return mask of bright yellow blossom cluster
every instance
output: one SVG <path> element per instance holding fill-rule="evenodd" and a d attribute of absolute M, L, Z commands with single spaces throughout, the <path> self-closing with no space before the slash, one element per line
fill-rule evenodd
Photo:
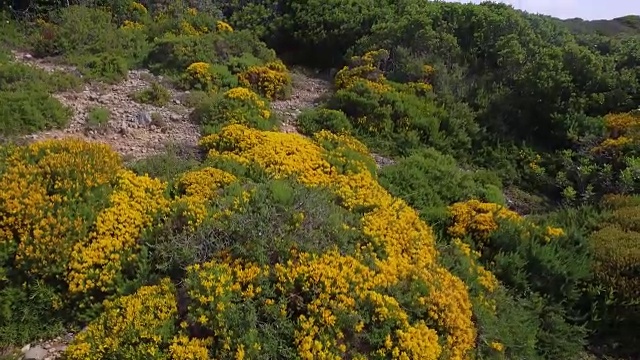
<path fill-rule="evenodd" d="M 187 209 L 187 214 L 190 218 L 189 225 L 194 227 L 200 224 L 207 216 L 207 203 L 216 197 L 217 192 L 223 187 L 236 181 L 236 177 L 231 174 L 215 168 L 207 167 L 203 169 L 191 171 L 184 174 L 177 181 L 176 186 L 181 196 L 175 200 L 175 204 L 179 203 L 185 205 Z"/>
<path fill-rule="evenodd" d="M 45 278 L 55 278 L 62 280 L 71 250 L 75 244 L 86 235 L 86 228 L 91 225 L 90 214 L 100 206 L 106 189 L 115 181 L 115 174 L 121 165 L 119 157 L 106 146 L 72 139 L 58 141 L 45 141 L 10 150 L 10 154 L 4 159 L 5 167 L 0 177 L 0 211 L 5 215 L 0 217 L 0 246 L 12 243 L 17 246 L 16 263 L 18 267 L 32 274 Z"/>
<path fill-rule="evenodd" d="M 239 85 L 253 89 L 270 100 L 283 99 L 287 96 L 291 86 L 291 77 L 285 65 L 280 61 L 274 61 L 261 66 L 253 66 L 238 75 Z"/>
<path fill-rule="evenodd" d="M 127 170 L 121 170 L 118 174 L 118 182 L 114 191 L 109 198 L 110 206 L 98 215 L 94 229 L 90 235 L 75 245 L 70 257 L 68 279 L 70 293 L 83 293 L 94 290 L 99 290 L 107 293 L 112 291 L 115 283 L 124 267 L 135 262 L 139 245 L 137 241 L 143 229 L 151 225 L 157 213 L 168 211 L 169 201 L 164 195 L 166 184 L 156 179 L 152 179 L 146 176 L 138 176 Z"/>
<path fill-rule="evenodd" d="M 232 27 L 227 23 L 223 21 L 217 21 L 216 24 L 216 30 L 219 32 L 232 32 L 234 31 Z"/>
<path fill-rule="evenodd" d="M 207 63 L 203 62 L 196 62 L 188 66 L 183 77 L 183 80 L 187 86 L 187 87 L 192 88 L 203 90 L 205 91 L 210 89 L 214 86 L 213 82 L 214 76 L 211 71 L 211 65 Z"/>
<path fill-rule="evenodd" d="M 448 229 L 448 233 L 454 237 L 463 237 L 470 234 L 478 239 L 485 239 L 494 231 L 498 229 L 497 219 L 506 219 L 516 221 L 521 219 L 520 215 L 498 204 L 490 203 L 485 203 L 475 199 L 456 203 L 449 206 L 449 212 L 452 218 L 453 223 Z"/>
<path fill-rule="evenodd" d="M 118 298 L 114 301 L 105 301 L 105 308 L 103 312 L 97 319 L 90 323 L 86 330 L 78 334 L 65 353 L 67 360 L 97 360 L 109 358 L 118 358 L 125 353 L 127 358 L 168 359 L 166 355 L 162 353 L 164 347 L 173 337 L 173 325 L 178 313 L 175 297 L 175 289 L 169 279 L 163 279 L 159 285 L 141 287 L 135 294 Z M 194 343 L 188 342 L 184 343 L 179 340 L 173 343 L 170 350 L 174 360 L 190 358 L 181 356 L 188 350 L 194 350 Z M 208 359 L 201 356 L 192 359 Z"/>

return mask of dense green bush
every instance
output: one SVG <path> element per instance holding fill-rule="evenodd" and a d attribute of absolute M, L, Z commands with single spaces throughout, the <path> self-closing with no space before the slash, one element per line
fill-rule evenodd
<path fill-rule="evenodd" d="M 438 216 L 443 214 L 447 206 L 455 202 L 476 198 L 493 202 L 503 203 L 499 182 L 493 181 L 485 181 L 472 172 L 461 169 L 453 157 L 441 154 L 436 149 L 426 149 L 401 159 L 396 164 L 387 166 L 381 169 L 379 176 L 381 184 L 393 194 L 402 198 L 419 211 L 428 220 L 436 220 Z"/>
<path fill-rule="evenodd" d="M 129 69 L 125 58 L 115 55 L 106 53 L 99 55 L 80 59 L 78 63 L 80 67 L 79 69 L 88 79 L 93 80 L 102 81 L 106 83 L 117 83 L 127 78 Z"/>
<path fill-rule="evenodd" d="M 322 108 L 304 109 L 297 117 L 297 124 L 301 132 L 307 135 L 311 135 L 322 130 L 327 130 L 336 133 L 350 133 L 353 127 L 344 113 L 340 111 Z"/>
<path fill-rule="evenodd" d="M 355 85 L 347 89 L 338 90 L 327 102 L 327 108 L 344 112 L 350 120 L 357 134 L 361 135 L 367 144 L 374 149 L 391 154 L 407 154 L 422 147 L 433 147 L 445 153 L 463 153 L 471 147 L 471 136 L 477 129 L 470 112 L 458 107 L 448 111 L 438 103 L 433 94 L 428 94 L 423 97 L 408 92 L 392 91 L 378 91 L 369 84 L 359 81 Z"/>
<path fill-rule="evenodd" d="M 56 99 L 50 96 L 48 93 L 40 91 L 23 91 L 19 92 L 7 91 L 0 91 L 0 132 L 4 135 L 12 135 L 30 133 L 55 128 L 61 128 L 65 126 L 71 118 L 72 110 L 64 106 Z"/>
<path fill-rule="evenodd" d="M 190 65 L 197 62 L 204 62 L 219 65 L 231 65 L 237 63 L 239 59 L 248 59 L 252 57 L 263 62 L 275 60 L 275 53 L 267 48 L 265 44 L 258 41 L 253 34 L 248 31 L 232 31 L 234 32 L 212 33 L 188 36 L 166 35 L 155 40 L 147 62 L 150 69 L 157 72 L 174 73 L 181 73 Z"/>
<path fill-rule="evenodd" d="M 595 331 L 594 341 L 621 356 L 626 356 L 637 353 L 639 349 L 637 342 L 631 334 L 640 324 L 640 276 L 640 234 L 637 220 L 640 213 L 639 200 L 637 196 L 614 196 L 607 196 L 604 203 L 611 211 L 600 227 L 590 235 L 590 248 L 594 256 L 593 273 L 592 305 L 594 310 L 591 317 Z"/>

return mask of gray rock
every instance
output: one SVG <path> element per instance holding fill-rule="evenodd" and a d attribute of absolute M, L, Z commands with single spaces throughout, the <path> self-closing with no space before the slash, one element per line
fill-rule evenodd
<path fill-rule="evenodd" d="M 30 344 L 26 344 L 21 350 L 21 351 L 23 354 L 27 352 L 31 347 L 31 345 Z"/>
<path fill-rule="evenodd" d="M 136 123 L 140 126 L 146 127 L 147 126 L 151 124 L 152 120 L 150 113 L 146 111 L 140 111 L 136 116 Z"/>
<path fill-rule="evenodd" d="M 42 347 L 38 345 L 29 349 L 25 354 L 24 359 L 27 360 L 42 360 L 47 357 L 48 353 L 49 352 Z"/>

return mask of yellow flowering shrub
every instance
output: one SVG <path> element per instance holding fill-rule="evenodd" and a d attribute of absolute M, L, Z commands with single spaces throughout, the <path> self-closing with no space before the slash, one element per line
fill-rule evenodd
<path fill-rule="evenodd" d="M 468 359 L 475 347 L 477 331 L 473 321 L 472 301 L 467 286 L 440 263 L 432 229 L 403 201 L 390 195 L 377 181 L 365 162 L 370 158 L 366 146 L 350 136 L 321 131 L 312 140 L 299 135 L 260 130 L 233 123 L 201 139 L 200 144 L 208 153 L 209 165 L 224 160 L 261 169 L 267 179 L 294 179 L 308 190 L 332 192 L 332 206 L 340 206 L 354 218 L 337 218 L 353 244 L 342 248 L 331 242 L 315 248 L 295 245 L 312 237 L 286 242 L 284 233 L 260 233 L 278 251 L 262 253 L 257 241 L 241 241 L 236 237 L 220 240 L 229 248 L 208 252 L 206 260 L 188 265 L 179 279 L 185 290 L 177 292 L 169 279 L 139 288 L 134 294 L 104 301 L 104 310 L 67 350 L 68 359 L 134 358 L 169 359 L 245 358 L 276 357 L 283 350 L 304 359 L 329 358 Z M 34 196 L 28 205 L 46 209 L 50 187 L 73 193 L 87 184 L 107 187 L 102 206 L 86 224 L 86 233 L 69 248 L 65 277 L 72 295 L 115 294 L 141 261 L 142 233 L 164 219 L 177 204 L 191 204 L 191 232 L 208 219 L 218 221 L 218 230 L 242 212 L 245 216 L 257 216 L 277 202 L 250 213 L 260 199 L 247 180 L 211 165 L 185 173 L 176 180 L 172 200 L 166 197 L 167 184 L 122 169 L 116 155 L 112 164 L 95 174 L 69 171 L 46 187 L 32 186 L 28 176 L 23 184 L 26 194 L 10 193 L 22 217 L 2 226 L 3 232 L 20 234 L 23 223 L 38 212 L 21 210 L 23 196 Z M 315 216 L 307 206 L 288 211 L 281 231 L 316 231 L 308 221 Z M 257 108 L 268 106 L 258 95 L 245 88 L 235 88 L 222 95 L 229 100 L 246 102 Z M 474 271 L 488 298 L 495 288 L 495 278 L 475 262 Z M 26 160 L 22 166 L 4 170 L 2 181 L 17 181 L 22 175 L 37 176 Z M 39 161 L 41 169 L 60 171 L 54 165 L 65 156 Z M 34 156 L 49 156 L 50 148 L 33 145 Z M 287 203 L 285 190 L 270 187 L 276 197 Z M 69 157 L 69 166 L 82 166 L 87 160 L 75 162 Z M 235 227 L 246 232 L 254 229 L 244 229 L 242 220 Z M 340 167 L 331 159 L 340 156 Z M 74 176 L 75 181 L 63 181 Z"/>
<path fill-rule="evenodd" d="M 147 12 L 148 12 L 146 8 L 143 4 L 133 1 L 129 6 L 129 11 L 134 13 L 138 13 L 142 15 L 147 14 Z"/>
<path fill-rule="evenodd" d="M 291 90 L 291 78 L 284 64 L 280 61 L 274 61 L 261 66 L 252 66 L 238 75 L 239 84 L 244 87 L 251 88 L 270 100 L 283 99 L 287 97 Z"/>
<path fill-rule="evenodd" d="M 311 310 L 298 319 L 301 329 L 296 330 L 298 352 L 304 359 L 322 356 L 341 358 L 345 350 L 338 341 L 343 330 L 328 328 L 328 332 L 318 333 L 313 324 L 330 321 L 334 312 L 340 313 L 348 304 L 356 313 L 358 306 L 375 309 L 379 315 L 371 319 L 368 326 L 380 326 L 388 320 L 393 321 L 395 332 L 389 333 L 391 345 L 387 347 L 382 341 L 374 351 L 399 358 L 415 356 L 429 358 L 427 353 L 417 354 L 417 343 L 406 343 L 406 338 L 400 334 L 412 333 L 417 341 L 424 340 L 434 355 L 441 351 L 456 359 L 464 359 L 468 351 L 474 346 L 475 332 L 471 319 L 471 305 L 464 283 L 437 264 L 432 230 L 421 220 L 416 212 L 401 201 L 393 198 L 376 182 L 371 173 L 365 170 L 342 174 L 324 159 L 325 149 L 320 145 L 298 135 L 254 130 L 242 125 L 229 125 L 217 133 L 203 138 L 200 143 L 208 151 L 212 159 L 232 155 L 258 165 L 274 178 L 296 177 L 299 182 L 312 187 L 319 186 L 331 188 L 340 197 L 346 209 L 368 209 L 362 220 L 362 232 L 369 238 L 352 257 L 329 253 L 317 259 L 307 254 L 298 254 L 286 264 L 276 265 L 276 271 L 282 278 L 279 284 L 288 278 L 289 288 L 298 282 L 294 276 L 301 271 L 314 271 L 315 276 L 335 276 L 324 281 L 326 292 L 343 282 L 356 282 L 353 286 L 367 291 L 361 295 L 348 286 L 342 290 L 334 308 L 323 293 L 311 296 Z M 392 296 L 394 287 L 417 280 L 423 283 L 425 292 L 403 306 Z M 425 308 L 429 317 L 412 320 L 403 307 Z M 376 272 L 364 265 L 367 258 L 374 261 Z M 424 326 L 423 321 L 438 323 L 437 329 Z M 357 264 L 360 274 L 352 276 L 347 269 L 353 269 Z M 310 282 L 310 275 L 304 275 L 302 284 Z M 325 265 L 315 270 L 317 261 Z M 362 165 L 353 167 L 362 169 Z"/>
<path fill-rule="evenodd" d="M 232 32 L 234 31 L 232 27 L 227 23 L 223 21 L 217 21 L 216 24 L 216 30 L 223 33 L 226 32 Z"/>
<path fill-rule="evenodd" d="M 186 206 L 189 225 L 194 227 L 200 224 L 207 216 L 207 203 L 216 197 L 218 191 L 223 187 L 236 181 L 236 177 L 231 174 L 215 168 L 209 167 L 202 169 L 188 172 L 182 175 L 178 180 L 176 184 L 176 188 L 181 196 L 174 203 L 180 203 Z"/>
<path fill-rule="evenodd" d="M 363 56 L 356 56 L 351 58 L 351 66 L 346 66 L 337 73 L 334 80 L 337 89 L 348 89 L 352 87 L 358 82 L 364 81 L 368 87 L 379 93 L 391 91 L 392 87 L 388 84 L 383 72 L 380 68 L 381 63 L 388 58 L 389 52 L 385 50 L 378 50 L 365 53 Z"/>
<path fill-rule="evenodd" d="M 97 290 L 104 293 L 109 293 L 114 291 L 123 270 L 130 266 L 134 266 L 139 246 L 137 240 L 143 230 L 152 224 L 156 214 L 168 211 L 170 201 L 163 195 L 167 185 L 158 180 L 143 176 L 138 176 L 127 170 L 118 171 L 118 181 L 113 192 L 109 197 L 110 207 L 102 211 L 97 217 L 94 229 L 88 237 L 75 244 L 68 267 L 67 279 L 70 293 L 84 293 Z"/>
<path fill-rule="evenodd" d="M 33 275 L 61 280 L 73 246 L 87 234 L 87 229 L 93 221 L 93 213 L 106 205 L 106 196 L 110 187 L 116 180 L 115 174 L 121 165 L 119 157 L 105 145 L 70 139 L 58 141 L 45 141 L 10 150 L 10 154 L 5 159 L 5 169 L 0 175 L 0 211 L 5 215 L 0 218 L 0 246 L 12 244 L 16 247 L 16 266 Z"/>
<path fill-rule="evenodd" d="M 65 351 L 66 358 L 70 360 L 79 359 L 86 360 L 93 359 L 120 358 L 170 359 L 164 351 L 173 338 L 174 330 L 174 323 L 178 313 L 175 290 L 169 279 L 164 279 L 157 285 L 141 287 L 135 294 L 121 297 L 113 301 L 105 301 L 103 313 L 95 320 L 91 322 L 85 330 L 77 335 L 74 340 Z M 188 349 L 193 349 L 194 342 L 183 342 L 179 340 L 172 343 L 169 352 L 174 355 L 182 355 Z M 188 357 L 179 357 L 175 356 L 171 359 L 188 359 Z M 207 359 L 201 356 L 193 359 Z"/>
<path fill-rule="evenodd" d="M 203 62 L 196 62 L 188 66 L 183 77 L 183 83 L 186 88 L 191 89 L 196 89 L 205 91 L 214 90 L 216 87 L 214 83 L 214 76 L 211 71 L 211 65 L 207 63 Z"/>
<path fill-rule="evenodd" d="M 599 145 L 592 148 L 592 152 L 599 152 L 613 150 L 618 150 L 630 145 L 636 144 L 639 139 L 640 123 L 640 114 L 636 113 L 613 113 L 605 116 L 604 119 L 605 125 L 608 131 L 608 135 Z"/>
<path fill-rule="evenodd" d="M 498 224 L 497 219 L 505 219 L 517 221 L 521 218 L 517 213 L 507 209 L 502 205 L 491 203 L 484 203 L 478 200 L 470 200 L 465 202 L 460 202 L 453 204 L 448 208 L 452 218 L 452 224 L 448 229 L 449 236 L 458 237 L 463 237 L 466 235 L 472 235 L 480 239 L 486 238 L 494 231 L 498 228 Z"/>

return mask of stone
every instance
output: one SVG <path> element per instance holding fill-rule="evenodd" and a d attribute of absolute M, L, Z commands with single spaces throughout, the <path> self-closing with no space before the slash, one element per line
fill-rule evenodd
<path fill-rule="evenodd" d="M 136 123 L 140 126 L 141 126 L 145 127 L 152 123 L 152 119 L 150 113 L 146 111 L 140 111 L 136 116 Z"/>
<path fill-rule="evenodd" d="M 27 352 L 31 347 L 31 345 L 30 344 L 26 344 L 21 350 L 21 351 L 23 354 Z"/>
<path fill-rule="evenodd" d="M 44 360 L 46 356 L 47 357 L 48 353 L 49 352 L 42 347 L 38 345 L 31 348 L 25 353 L 24 360 Z"/>

